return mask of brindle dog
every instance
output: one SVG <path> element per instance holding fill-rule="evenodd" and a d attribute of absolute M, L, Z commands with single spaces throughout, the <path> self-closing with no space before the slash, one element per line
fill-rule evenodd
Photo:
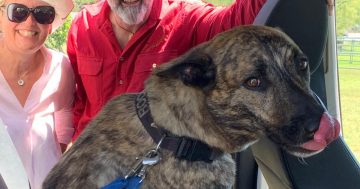
<path fill-rule="evenodd" d="M 279 30 L 262 26 L 242 26 L 218 35 L 212 40 L 194 48 L 184 55 L 156 69 L 144 85 L 152 117 L 157 127 L 164 129 L 173 135 L 186 136 L 198 140 L 223 153 L 211 162 L 182 160 L 175 158 L 174 153 L 165 149 L 160 149 L 162 158 L 158 164 L 148 167 L 142 188 L 150 188 L 167 189 L 172 188 L 191 189 L 232 188 L 235 176 L 235 165 L 229 153 L 241 151 L 258 140 L 261 135 L 265 135 L 290 153 L 303 157 L 317 153 L 338 136 L 339 125 L 325 113 L 326 111 L 309 88 L 309 67 L 307 57 L 291 39 Z M 141 157 L 156 146 L 154 142 L 140 121 L 135 108 L 135 100 L 138 94 L 125 94 L 111 100 L 88 126 L 74 144 L 53 169 L 44 182 L 43 189 L 71 189 L 84 188 L 88 189 L 99 188 L 111 182 L 118 177 L 124 177 L 136 161 L 136 157 Z"/>

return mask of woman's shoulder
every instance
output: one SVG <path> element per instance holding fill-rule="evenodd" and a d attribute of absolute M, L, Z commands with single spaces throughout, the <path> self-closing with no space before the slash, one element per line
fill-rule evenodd
<path fill-rule="evenodd" d="M 45 67 L 44 71 L 53 76 L 59 79 L 59 76 L 65 76 L 60 78 L 65 82 L 60 82 L 66 84 L 67 82 L 67 86 L 71 87 L 74 79 L 74 75 L 73 70 L 68 57 L 63 53 L 58 51 L 46 48 L 44 48 L 43 51 L 46 55 Z"/>
<path fill-rule="evenodd" d="M 57 51 L 49 48 L 44 48 L 43 51 L 47 60 L 47 61 L 51 61 L 52 63 L 57 62 L 55 63 L 65 64 L 69 64 L 70 61 L 69 60 L 68 56 L 62 52 Z"/>
<path fill-rule="evenodd" d="M 54 56 L 63 57 L 63 56 L 67 57 L 64 53 L 59 51 L 48 48 L 44 48 L 45 52 L 46 52 L 52 56 Z"/>

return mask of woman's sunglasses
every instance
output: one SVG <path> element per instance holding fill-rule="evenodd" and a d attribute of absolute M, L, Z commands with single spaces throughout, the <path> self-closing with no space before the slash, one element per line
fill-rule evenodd
<path fill-rule="evenodd" d="M 55 9 L 51 6 L 39 6 L 32 8 L 28 8 L 27 6 L 20 4 L 15 3 L 11 3 L 6 6 L 7 14 L 9 21 L 17 23 L 20 23 L 24 21 L 29 17 L 29 16 L 31 12 L 33 16 L 38 23 L 43 24 L 50 24 L 54 21 L 55 15 Z"/>

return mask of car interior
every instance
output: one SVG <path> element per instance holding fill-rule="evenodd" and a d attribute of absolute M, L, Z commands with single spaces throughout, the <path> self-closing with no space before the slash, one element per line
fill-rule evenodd
<path fill-rule="evenodd" d="M 257 16 L 253 24 L 256 25 L 265 25 L 279 28 L 291 37 L 307 55 L 310 61 L 311 79 L 311 88 L 320 98 L 327 108 L 330 114 L 340 119 L 337 71 L 335 30 L 335 20 L 333 16 L 329 16 L 326 0 L 268 0 Z M 278 158 L 279 162 L 269 162 L 275 164 L 277 170 L 270 170 L 262 164 L 262 160 L 252 154 L 256 150 L 262 150 L 255 147 L 233 155 L 237 165 L 237 176 L 234 188 L 238 189 L 240 188 L 253 189 L 257 188 L 264 189 L 268 187 L 263 185 L 258 173 L 258 167 L 261 167 L 261 171 L 271 171 L 274 177 L 284 177 L 289 180 L 277 180 L 290 188 L 299 189 L 360 189 L 360 166 L 343 139 L 340 136 L 336 141 L 332 142 L 323 152 L 309 158 L 301 159 L 291 155 L 282 150 L 271 145 L 268 154 L 278 152 L 274 155 Z M 277 179 L 269 178 L 270 182 Z M 277 186 L 275 182 L 270 185 Z"/>
<path fill-rule="evenodd" d="M 233 189 L 268 189 L 268 184 L 273 187 L 269 189 L 283 189 L 287 188 L 296 189 L 360 189 L 360 165 L 346 144 L 342 137 L 339 138 L 333 142 L 322 152 L 314 156 L 302 159 L 289 154 L 273 145 L 270 141 L 264 138 L 261 142 L 271 143 L 266 150 L 259 148 L 255 145 L 247 150 L 234 154 L 233 157 L 237 165 L 236 172 L 236 182 Z M 309 59 L 311 74 L 311 87 L 327 108 L 329 113 L 341 120 L 339 103 L 337 65 L 336 56 L 335 17 L 328 14 L 328 7 L 325 0 L 267 0 L 253 23 L 255 25 L 265 25 L 279 28 L 290 36 L 299 46 L 305 53 Z M 268 152 L 269 156 L 273 156 L 276 162 L 270 162 L 277 169 L 266 167 L 269 162 L 253 154 L 259 150 Z M 7 189 L 3 178 L 0 174 L 0 189 Z M 262 172 L 266 173 L 264 179 Z"/>

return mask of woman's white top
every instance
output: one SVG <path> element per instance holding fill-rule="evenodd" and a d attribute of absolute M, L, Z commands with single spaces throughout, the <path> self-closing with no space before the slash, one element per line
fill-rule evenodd
<path fill-rule="evenodd" d="M 2 189 L 2 187 L 10 189 L 29 189 L 29 185 L 28 178 L 20 158 L 14 145 L 7 131 L 1 119 L 0 120 L 0 158 L 0 175 L 5 183 L 0 183 L 0 189 Z"/>
<path fill-rule="evenodd" d="M 68 59 L 65 55 L 42 47 L 41 52 L 45 54 L 46 59 L 43 72 L 39 80 L 34 83 L 24 106 L 22 106 L 14 94 L 1 72 L 0 73 L 0 117 L 4 123 L 6 129 L 19 155 L 29 180 L 32 189 L 40 189 L 43 181 L 50 170 L 57 162 L 61 155 L 60 143 L 68 144 L 71 140 L 74 130 L 72 122 L 72 107 L 74 96 L 75 85 L 73 72 Z M 3 57 L 1 61 L 6 61 Z"/>

